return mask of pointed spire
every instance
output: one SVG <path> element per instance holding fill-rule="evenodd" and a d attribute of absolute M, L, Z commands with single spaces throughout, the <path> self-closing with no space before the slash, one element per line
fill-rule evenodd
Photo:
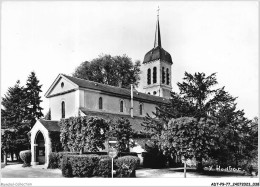
<path fill-rule="evenodd" d="M 158 11 L 157 15 L 157 19 L 156 30 L 155 35 L 154 48 L 158 47 L 157 46 L 161 47 L 161 38 L 160 33 L 159 18 L 159 9 L 160 11 L 159 7 L 159 5 L 157 11 Z"/>

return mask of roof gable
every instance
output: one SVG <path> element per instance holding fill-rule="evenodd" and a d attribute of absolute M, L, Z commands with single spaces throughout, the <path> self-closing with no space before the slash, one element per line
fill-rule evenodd
<path fill-rule="evenodd" d="M 39 119 L 39 122 L 49 131 L 56 132 L 60 132 L 60 126 L 58 125 L 59 121 L 55 121 L 49 120 Z"/>
<path fill-rule="evenodd" d="M 58 76 L 48 90 L 45 95 L 46 98 L 47 96 L 47 98 L 51 96 L 63 93 L 68 93 L 66 92 L 72 91 L 78 89 L 78 85 L 74 83 L 65 77 L 64 75 L 60 74 Z"/>

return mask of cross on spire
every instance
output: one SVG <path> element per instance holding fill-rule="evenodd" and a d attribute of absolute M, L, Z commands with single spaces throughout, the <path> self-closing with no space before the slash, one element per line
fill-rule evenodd
<path fill-rule="evenodd" d="M 157 16 L 159 16 L 159 12 L 160 10 L 159 5 L 157 11 Z"/>

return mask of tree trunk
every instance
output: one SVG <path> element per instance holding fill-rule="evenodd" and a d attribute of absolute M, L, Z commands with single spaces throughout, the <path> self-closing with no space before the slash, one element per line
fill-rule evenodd
<path fill-rule="evenodd" d="M 7 153 L 5 151 L 4 156 L 4 165 L 7 165 Z"/>
<path fill-rule="evenodd" d="M 13 163 L 14 159 L 13 154 L 15 153 L 11 152 L 10 155 L 11 153 L 11 160 Z"/>
<path fill-rule="evenodd" d="M 199 171 L 203 171 L 202 158 L 201 157 L 197 157 L 196 159 L 197 165 L 197 169 L 196 167 L 197 171 L 201 172 Z"/>

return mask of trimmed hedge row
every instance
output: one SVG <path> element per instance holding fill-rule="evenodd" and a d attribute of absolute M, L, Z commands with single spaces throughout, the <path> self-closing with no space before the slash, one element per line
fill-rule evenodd
<path fill-rule="evenodd" d="M 135 171 L 140 164 L 140 159 L 138 157 L 134 156 L 122 156 L 124 157 L 119 157 L 119 158 L 115 160 L 115 163 L 116 177 L 120 178 L 131 177 L 136 177 L 135 172 Z"/>
<path fill-rule="evenodd" d="M 61 162 L 63 158 L 64 155 L 77 155 L 80 153 L 76 152 L 63 152 L 55 153 L 57 152 L 53 152 L 49 154 L 49 163 L 47 168 L 50 169 L 54 169 L 58 168 L 61 169 Z"/>
<path fill-rule="evenodd" d="M 65 177 L 90 177 L 94 176 L 107 177 L 111 177 L 111 167 L 112 161 L 110 157 L 106 155 L 100 155 L 102 156 L 90 154 L 88 155 L 73 155 L 65 154 L 67 155 L 63 155 L 61 166 L 62 174 Z M 127 177 L 135 177 L 135 171 L 138 166 L 140 162 L 139 158 L 134 156 L 124 156 L 114 160 L 114 170 L 116 170 L 116 174 L 115 177 L 120 177 L 118 178 Z"/>

